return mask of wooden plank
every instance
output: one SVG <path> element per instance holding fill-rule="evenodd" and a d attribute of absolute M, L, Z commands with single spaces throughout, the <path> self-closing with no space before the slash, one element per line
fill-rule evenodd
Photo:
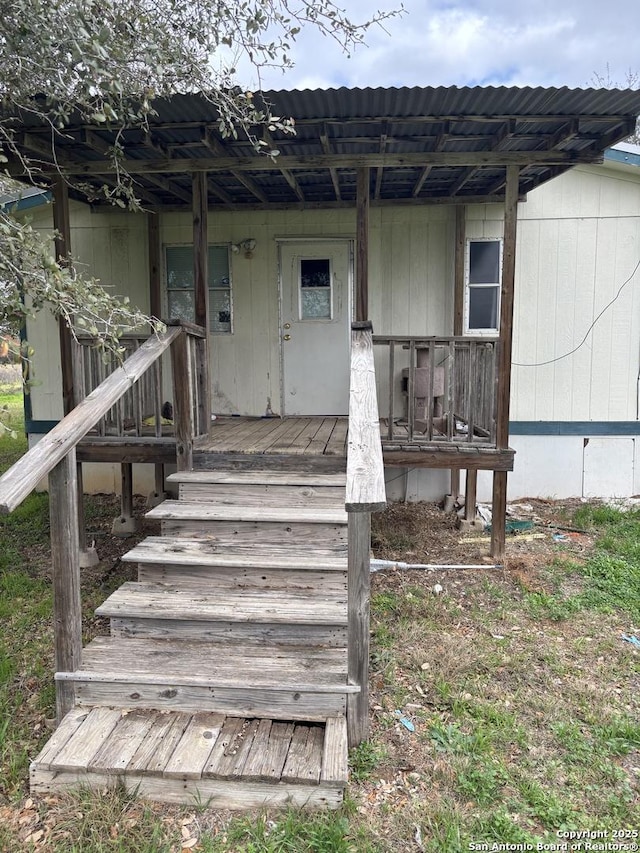
<path fill-rule="evenodd" d="M 268 452 L 275 453 L 283 452 L 292 453 L 297 438 L 305 428 L 307 422 L 302 418 L 291 418 L 283 421 L 279 429 L 270 434 L 271 440 L 267 446 Z"/>
<path fill-rule="evenodd" d="M 176 446 L 175 439 L 170 437 L 150 438 L 128 437 L 123 438 L 111 437 L 93 436 L 81 440 L 77 447 L 77 458 L 79 462 L 145 463 L 175 464 L 176 454 Z"/>
<path fill-rule="evenodd" d="M 92 771 L 103 771 L 113 773 L 124 770 L 127 766 L 148 734 L 154 722 L 155 715 L 150 711 L 134 710 L 130 712 L 124 712 L 111 733 L 103 745 L 89 762 L 87 768 Z"/>
<path fill-rule="evenodd" d="M 233 809 L 238 810 L 276 808 L 339 808 L 343 799 L 342 789 L 321 785 L 316 786 L 242 781 L 237 782 L 207 778 L 182 780 L 161 778 L 157 776 L 138 776 L 124 775 L 117 780 L 132 794 L 139 798 L 191 807 L 198 802 L 206 802 L 209 809 Z M 114 777 L 96 773 L 55 773 L 35 768 L 31 774 L 31 792 L 41 794 L 58 794 L 66 789 L 86 785 L 98 790 L 107 789 L 115 784 Z"/>
<path fill-rule="evenodd" d="M 140 582 L 180 585 L 186 589 L 193 586 L 219 589 L 224 594 L 228 594 L 230 590 L 246 589 L 250 594 L 255 590 L 269 589 L 284 594 L 288 591 L 311 594 L 323 589 L 333 597 L 346 592 L 346 571 L 319 571 L 312 567 L 303 569 L 271 568 L 267 570 L 257 567 L 240 568 L 225 566 L 197 566 L 185 567 L 179 565 L 144 563 L 139 565 L 138 576 Z"/>
<path fill-rule="evenodd" d="M 345 717 L 334 717 L 327 720 L 325 730 L 320 782 L 329 785 L 334 785 L 338 787 L 344 787 L 348 779 L 348 753 L 347 722 Z"/>
<path fill-rule="evenodd" d="M 348 696 L 348 723 L 349 745 L 354 746 L 367 739 L 369 730 L 369 707 L 368 694 L 370 628 L 370 571 L 371 517 L 369 513 L 349 513 L 349 563 L 348 588 L 348 684 L 359 687 L 359 693 Z"/>
<path fill-rule="evenodd" d="M 163 584 L 126 582 L 96 609 L 96 614 L 105 617 L 149 618 L 178 620 L 215 621 L 222 620 L 254 623 L 276 623 L 316 625 L 346 624 L 346 594 L 331 595 L 327 590 L 318 590 L 313 597 L 303 592 L 289 591 L 284 601 L 280 591 L 273 592 L 268 589 L 214 591 L 203 587 L 184 589 L 180 586 L 167 587 Z"/>
<path fill-rule="evenodd" d="M 138 544 L 120 559 L 124 561 L 159 564 L 173 564 L 178 561 L 184 566 L 212 566 L 246 568 L 321 569 L 325 571 L 345 571 L 347 564 L 345 551 L 332 548 L 318 548 L 299 542 L 284 546 L 257 547 L 253 544 L 243 545 L 230 538 L 226 540 L 218 537 L 180 539 L 160 536 L 149 537 Z"/>
<path fill-rule="evenodd" d="M 157 159 L 125 159 L 121 166 L 131 174 L 219 172 L 224 171 L 263 171 L 325 169 L 389 168 L 395 166 L 403 168 L 425 167 L 425 153 L 407 153 L 395 154 L 374 152 L 364 155 L 340 154 L 315 154 L 311 157 L 300 155 L 280 155 L 275 165 L 270 159 L 258 156 L 201 158 L 184 157 Z M 589 152 L 581 154 L 571 150 L 488 151 L 438 151 L 427 154 L 431 166 L 504 166 L 514 164 L 524 166 L 535 164 L 556 165 L 572 165 L 602 162 L 602 155 Z M 74 161 L 70 159 L 62 166 L 65 174 L 84 175 L 110 174 L 115 168 L 111 160 Z M 452 116 L 453 120 L 462 121 L 461 116 Z"/>
<path fill-rule="evenodd" d="M 193 779 L 201 777 L 210 755 L 220 734 L 225 717 L 219 714 L 198 713 L 191 718 L 180 740 L 177 744 L 163 771 L 163 776 L 167 778 Z"/>
<path fill-rule="evenodd" d="M 215 503 L 221 505 L 255 506 L 260 508 L 266 504 L 272 506 L 310 506 L 342 508 L 344 504 L 345 486 L 331 487 L 300 486 L 255 484 L 257 485 L 211 484 L 185 483 L 179 486 L 179 500 L 194 502 Z"/>
<path fill-rule="evenodd" d="M 201 774 L 208 777 L 217 777 L 217 771 L 220 763 L 224 758 L 227 750 L 233 750 L 233 745 L 236 739 L 242 731 L 246 721 L 240 716 L 229 716 L 224 719 L 217 739 L 206 761 Z"/>
<path fill-rule="evenodd" d="M 128 773 L 136 774 L 140 773 L 161 775 L 177 744 L 181 739 L 190 719 L 190 714 L 175 712 L 170 713 L 162 712 L 156 712 L 153 716 L 150 730 L 131 758 L 126 769 Z"/>
<path fill-rule="evenodd" d="M 318 649 L 308 645 L 298 649 L 282 649 L 276 645 L 265 645 L 261 647 L 230 648 L 225 644 L 207 644 L 207 655 L 203 657 L 202 646 L 199 642 L 127 640 L 121 641 L 108 637 L 97 637 L 84 649 L 82 677 L 89 680 L 93 677 L 109 681 L 143 681 L 149 684 L 163 684 L 170 681 L 178 685 L 190 684 L 230 686 L 238 684 L 245 686 L 250 682 L 257 687 L 303 687 L 309 692 L 327 690 L 341 692 L 346 689 L 345 653 L 339 649 Z M 57 673 L 56 678 L 65 678 L 64 673 Z"/>
<path fill-rule="evenodd" d="M 324 452 L 327 455 L 344 457 L 346 454 L 346 444 L 349 428 L 349 420 L 341 418 L 337 420 L 334 428 L 328 441 Z"/>
<path fill-rule="evenodd" d="M 211 452 L 205 449 L 196 451 L 194 455 L 194 467 L 200 470 L 207 470 L 224 468 L 230 470 L 288 470 L 294 467 L 299 471 L 320 472 L 344 472 L 346 465 L 346 454 L 332 456 L 311 454 L 308 449 L 303 456 L 283 453 L 271 454 L 267 452 L 258 454 L 251 453 Z"/>
<path fill-rule="evenodd" d="M 347 529 L 345 524 L 326 524 L 299 522 L 284 523 L 280 521 L 266 522 L 212 520 L 204 522 L 177 519 L 179 520 L 162 520 L 161 528 L 163 535 L 184 537 L 199 536 L 209 533 L 224 538 L 241 537 L 246 544 L 252 543 L 259 547 L 274 545 L 279 547 L 288 543 L 295 544 L 306 540 L 311 547 L 338 548 L 344 547 L 347 540 Z"/>
<path fill-rule="evenodd" d="M 168 476 L 167 481 L 171 483 L 198 484 L 214 484 L 292 486 L 343 487 L 346 483 L 346 475 L 342 473 L 323 473 L 256 471 L 199 471 L 191 471 L 177 472 Z"/>
<path fill-rule="evenodd" d="M 217 778 L 231 780 L 237 780 L 243 777 L 245 765 L 260 722 L 258 719 L 252 720 L 243 720 L 240 730 L 227 747 L 218 762 L 213 774 Z"/>
<path fill-rule="evenodd" d="M 54 761 L 55 768 L 65 770 L 86 769 L 91 760 L 101 748 L 115 727 L 122 715 L 122 710 L 118 708 L 97 707 L 92 709 L 82 723 L 56 755 Z"/>
<path fill-rule="evenodd" d="M 321 424 L 313 439 L 308 445 L 305 452 L 307 456 L 315 454 L 321 455 L 324 454 L 331 439 L 332 434 L 338 424 L 343 419 L 328 417 L 323 419 Z"/>
<path fill-rule="evenodd" d="M 88 715 L 90 709 L 79 706 L 74 706 L 66 715 L 51 737 L 36 758 L 33 763 L 48 770 L 52 765 L 56 755 L 63 747 L 84 721 Z"/>
<path fill-rule="evenodd" d="M 297 725 L 295 729 L 281 778 L 284 783 L 315 784 L 319 781 L 321 769 L 324 734 L 324 728 L 320 726 L 309 726 Z"/>
<path fill-rule="evenodd" d="M 55 667 L 57 671 L 72 671 L 80 667 L 82 652 L 82 609 L 80 592 L 77 469 L 75 451 L 73 446 L 66 456 L 54 467 L 49 476 L 50 533 L 52 566 Z M 56 715 L 59 723 L 75 704 L 72 685 L 56 684 Z"/>
<path fill-rule="evenodd" d="M 370 324 L 367 328 L 354 328 L 352 335 L 351 362 L 351 376 L 347 462 L 346 509 L 352 511 L 376 511 L 386 507 L 386 498 L 383 463 L 375 382 L 375 367 L 373 357 L 372 332 Z"/>
<path fill-rule="evenodd" d="M 191 713 L 202 711 L 276 719 L 310 721 L 323 721 L 328 717 L 346 714 L 346 697 L 349 686 L 345 686 L 345 694 L 311 685 L 312 689 L 307 689 L 307 685 L 289 686 L 283 688 L 218 686 L 214 683 L 194 683 L 179 685 L 169 679 L 163 684 L 149 684 L 142 680 L 117 680 L 117 673 L 113 673 L 113 681 L 78 681 L 75 688 L 78 701 L 96 706 L 128 708 L 132 707 Z"/>
<path fill-rule="evenodd" d="M 161 638 L 193 640 L 248 644 L 278 643 L 278 645 L 299 646 L 307 644 L 330 648 L 346 648 L 347 642 L 346 626 L 271 623 L 265 622 L 257 623 L 230 621 L 207 622 L 191 620 L 177 620 L 128 617 L 111 617 L 110 636 L 119 637 L 157 639 Z"/>
<path fill-rule="evenodd" d="M 443 445 L 443 448 L 422 448 L 418 446 L 395 450 L 385 448 L 383 456 L 385 465 L 392 467 L 410 467 L 445 468 L 512 471 L 514 463 L 514 452 L 510 450 L 497 452 L 493 450 L 483 454 L 471 450 L 463 451 Z"/>
<path fill-rule="evenodd" d="M 280 781 L 282 773 L 295 727 L 294 722 L 273 722 L 270 729 L 268 745 L 261 756 L 255 756 L 251 766 L 251 775 L 265 782 L 274 781 Z"/>
<path fill-rule="evenodd" d="M 269 719 L 264 719 L 259 721 L 250 749 L 247 755 L 243 770 L 243 780 L 256 781 L 261 780 L 262 774 L 262 769 L 265 763 L 265 758 L 267 754 L 273 721 Z"/>
<path fill-rule="evenodd" d="M 146 517 L 155 520 L 195 520 L 204 523 L 209 521 L 264 522 L 323 524 L 344 524 L 347 520 L 346 513 L 342 508 L 326 507 L 282 507 L 278 506 L 246 507 L 233 505 L 223 506 L 217 504 L 176 501 L 166 501 L 148 512 Z"/>
<path fill-rule="evenodd" d="M 208 444 L 209 448 L 224 451 L 244 450 L 248 452 L 253 452 L 254 442 L 266 437 L 281 427 L 282 422 L 276 418 L 265 419 L 235 418 L 221 430 L 217 422 L 214 425 Z"/>
<path fill-rule="evenodd" d="M 289 453 L 296 454 L 301 454 L 305 453 L 309 445 L 313 442 L 318 431 L 321 425 L 317 419 L 306 419 L 303 429 L 292 441 L 290 447 L 287 449 Z"/>

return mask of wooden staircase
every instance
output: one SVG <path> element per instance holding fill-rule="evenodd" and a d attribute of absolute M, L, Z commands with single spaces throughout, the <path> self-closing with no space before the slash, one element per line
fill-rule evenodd
<path fill-rule="evenodd" d="M 284 804 L 339 806 L 347 779 L 347 697 L 360 689 L 349 685 L 347 675 L 347 521 L 344 473 L 241 471 L 185 471 L 168 478 L 179 486 L 179 499 L 166 501 L 147 515 L 161 522 L 161 536 L 147 538 L 123 558 L 138 564 L 138 581 L 125 583 L 98 608 L 97 613 L 110 619 L 111 635 L 96 638 L 83 650 L 81 669 L 56 673 L 56 680 L 72 684 L 76 703 L 31 766 L 32 792 L 59 790 L 80 783 L 100 788 L 118 781 L 145 797 L 172 802 L 210 802 L 211 806 L 231 808 Z"/>

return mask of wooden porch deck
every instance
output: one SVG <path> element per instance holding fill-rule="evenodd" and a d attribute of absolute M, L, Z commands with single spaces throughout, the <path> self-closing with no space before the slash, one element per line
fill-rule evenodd
<path fill-rule="evenodd" d="M 258 418 L 241 416 L 219 417 L 212 425 L 208 436 L 200 437 L 194 445 L 194 466 L 200 469 L 211 469 L 229 465 L 241 467 L 277 468 L 290 463 L 328 471 L 345 470 L 349 418 L 332 416 L 318 417 Z M 385 418 L 380 420 L 385 465 L 433 468 L 453 468 L 499 470 L 513 470 L 514 453 L 512 449 L 498 450 L 484 439 L 475 437 L 470 441 L 462 434 L 452 441 L 445 436 L 428 440 L 416 433 L 410 441 L 406 428 L 395 426 L 396 437 L 393 443 L 387 442 L 388 424 Z"/>
<path fill-rule="evenodd" d="M 194 467 L 200 469 L 224 467 L 261 468 L 281 468 L 289 463 L 297 470 L 314 470 L 330 472 L 344 471 L 346 467 L 346 457 L 348 417 L 315 417 L 261 418 L 238 416 L 220 417 L 212 423 L 208 436 L 200 437 L 194 444 Z"/>

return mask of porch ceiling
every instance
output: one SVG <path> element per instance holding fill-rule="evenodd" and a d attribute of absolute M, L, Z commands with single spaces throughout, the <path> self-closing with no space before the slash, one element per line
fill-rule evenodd
<path fill-rule="evenodd" d="M 264 97 L 276 114 L 295 117 L 296 135 L 274 133 L 267 141 L 281 152 L 275 160 L 256 154 L 248 139 L 221 139 L 214 107 L 199 95 L 182 95 L 153 104 L 158 114 L 151 120 L 149 133 L 129 129 L 120 138 L 129 172 L 135 175 L 142 201 L 152 208 L 191 208 L 191 172 L 208 172 L 208 199 L 211 209 L 351 207 L 355 206 L 357 167 L 370 166 L 370 192 L 373 205 L 503 201 L 507 164 L 519 164 L 521 196 L 575 164 L 600 162 L 604 149 L 631 134 L 640 110 L 640 91 L 527 88 L 436 88 L 348 89 L 265 92 Z M 56 159 L 74 181 L 101 186 L 112 167 L 105 154 L 116 139 L 109 127 L 77 125 L 56 140 Z M 51 129 L 34 123 L 26 114 L 19 143 L 25 154 L 42 162 L 44 170 L 51 161 Z"/>

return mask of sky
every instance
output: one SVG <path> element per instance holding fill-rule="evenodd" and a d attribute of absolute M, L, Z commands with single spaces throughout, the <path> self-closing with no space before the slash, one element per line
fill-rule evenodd
<path fill-rule="evenodd" d="M 262 89 L 398 86 L 478 85 L 495 86 L 559 86 L 582 87 L 595 85 L 594 74 L 624 88 L 629 72 L 640 74 L 640 0 L 561 0 L 466 0 L 404 0 L 405 13 L 385 23 L 386 31 L 376 26 L 366 35 L 367 46 L 360 47 L 348 59 L 332 41 L 305 27 L 291 53 L 296 68 L 283 74 L 269 69 L 262 75 Z M 378 4 L 364 0 L 343 0 L 341 4 L 354 22 L 368 19 L 374 9 L 395 8 L 394 0 L 383 0 Z"/>

